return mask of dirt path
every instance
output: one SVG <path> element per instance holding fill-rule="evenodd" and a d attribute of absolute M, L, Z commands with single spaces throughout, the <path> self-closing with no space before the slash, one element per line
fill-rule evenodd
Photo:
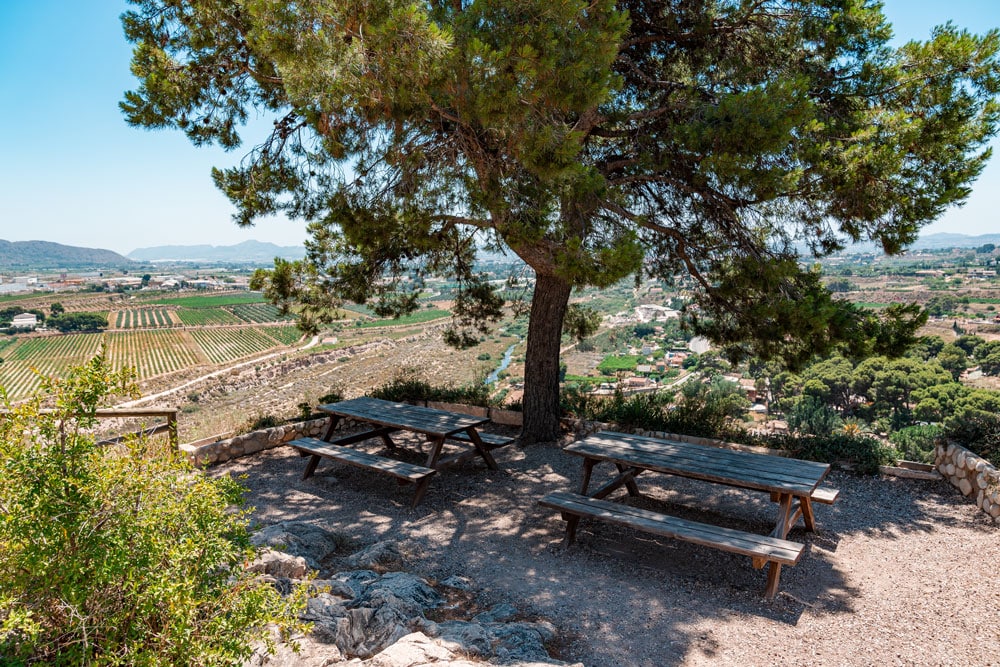
<path fill-rule="evenodd" d="M 833 473 L 829 483 L 842 491 L 837 505 L 817 507 L 818 534 L 795 529 L 788 537 L 808 545 L 800 564 L 783 569 L 780 595 L 771 602 L 761 597 L 766 571 L 753 569 L 747 558 L 601 524 L 582 524 L 577 544 L 566 550 L 561 545 L 564 525 L 557 513 L 539 508 L 536 500 L 549 491 L 577 488 L 581 463 L 554 445 L 537 445 L 523 450 L 509 446 L 496 452 L 501 471 L 491 471 L 476 465 L 443 473 L 434 480 L 422 505 L 409 510 L 410 490 L 385 477 L 325 462 L 315 478 L 301 482 L 302 459 L 286 447 L 229 463 L 218 471 L 248 474 L 249 500 L 262 524 L 291 518 L 313 522 L 365 543 L 383 539 L 398 540 L 411 557 L 410 570 L 436 581 L 455 574 L 469 577 L 477 587 L 480 606 L 510 601 L 524 614 L 550 619 L 560 629 L 562 659 L 583 661 L 588 667 L 694 665 L 990 665 L 1000 661 L 1000 633 L 996 611 L 1000 606 L 1000 530 L 947 484 Z M 762 495 L 690 481 L 643 476 L 639 504 L 685 517 L 768 533 L 775 507 Z"/>

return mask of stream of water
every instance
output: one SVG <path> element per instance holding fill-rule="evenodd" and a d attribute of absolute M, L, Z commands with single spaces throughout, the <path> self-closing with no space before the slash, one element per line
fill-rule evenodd
<path fill-rule="evenodd" d="M 500 373 L 510 366 L 512 355 L 517 343 L 515 343 L 507 348 L 498 367 L 488 375 L 485 381 L 487 385 L 492 384 L 498 381 Z"/>

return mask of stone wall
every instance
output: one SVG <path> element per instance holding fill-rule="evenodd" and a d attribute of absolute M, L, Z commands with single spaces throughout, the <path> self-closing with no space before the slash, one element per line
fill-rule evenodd
<path fill-rule="evenodd" d="M 1000 523 L 1000 472 L 986 460 L 957 444 L 942 442 L 937 445 L 935 464 L 940 473 L 965 496 L 974 498 L 977 505 L 993 518 L 995 522 Z"/>
<path fill-rule="evenodd" d="M 318 437 L 327 423 L 327 418 L 319 418 L 260 430 L 205 444 L 200 442 L 180 445 L 181 451 L 185 452 L 196 465 L 210 465 L 280 446 L 291 440 L 301 437 Z M 337 431 L 354 426 L 351 420 L 343 419 L 337 424 Z"/>

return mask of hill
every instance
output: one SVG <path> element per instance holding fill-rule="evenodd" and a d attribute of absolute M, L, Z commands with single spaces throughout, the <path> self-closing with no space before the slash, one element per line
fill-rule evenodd
<path fill-rule="evenodd" d="M 136 261 L 186 261 L 266 264 L 270 264 L 275 257 L 281 257 L 285 259 L 302 259 L 306 253 L 302 246 L 279 246 L 273 243 L 248 240 L 235 245 L 224 246 L 206 245 L 178 245 L 158 246 L 136 249 L 128 254 L 129 258 Z"/>
<path fill-rule="evenodd" d="M 913 244 L 912 249 L 926 249 L 931 250 L 953 248 L 976 248 L 988 244 L 1000 245 L 1000 234 L 988 234 L 973 236 L 956 233 L 936 233 L 922 236 Z"/>
<path fill-rule="evenodd" d="M 11 242 L 0 239 L 0 266 L 15 270 L 42 269 L 74 269 L 98 267 L 128 267 L 134 264 L 131 260 L 110 250 L 79 247 L 44 241 L 23 241 Z"/>

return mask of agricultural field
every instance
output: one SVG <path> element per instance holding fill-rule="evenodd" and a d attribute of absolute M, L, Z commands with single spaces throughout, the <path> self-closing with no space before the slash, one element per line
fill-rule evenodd
<path fill-rule="evenodd" d="M 220 328 L 216 329 L 192 330 L 188 332 L 210 361 L 215 364 L 222 364 L 234 361 L 263 352 L 275 347 L 275 340 L 258 329 L 252 328 Z"/>
<path fill-rule="evenodd" d="M 219 295 L 200 295 L 180 297 L 158 297 L 147 303 L 158 305 L 167 305 L 188 308 L 218 308 L 243 304 L 267 303 L 261 294 L 252 292 L 239 292 Z"/>
<path fill-rule="evenodd" d="M 257 329 L 282 345 L 293 345 L 301 339 L 303 334 L 296 326 L 278 326 L 276 327 L 269 327 Z"/>
<path fill-rule="evenodd" d="M 164 308 L 154 308 L 152 309 L 131 309 L 121 310 L 116 313 L 114 324 L 114 329 L 157 328 L 175 326 L 168 310 Z"/>
<path fill-rule="evenodd" d="M 113 332 L 106 334 L 108 347 L 107 356 L 114 367 L 135 366 L 138 372 L 139 378 L 144 379 L 206 363 L 205 358 L 192 343 L 186 332 L 173 330 L 144 330 L 135 332 Z"/>
<path fill-rule="evenodd" d="M 395 319 L 382 319 L 366 321 L 357 321 L 356 326 L 363 328 L 395 326 L 403 326 L 422 323 L 451 316 L 450 312 L 446 310 L 434 309 L 423 310 Z"/>
<path fill-rule="evenodd" d="M 296 318 L 292 314 L 282 315 L 277 307 L 272 304 L 266 303 L 254 303 L 252 304 L 239 304 L 230 306 L 226 309 L 240 319 L 252 323 L 262 323 L 284 321 L 291 321 Z"/>
<path fill-rule="evenodd" d="M 73 334 L 47 337 L 19 339 L 16 344 L 5 350 L 4 363 L 0 364 L 0 384 L 4 389 L 9 400 L 16 400 L 26 396 L 40 385 L 40 378 L 36 372 L 46 375 L 58 375 L 69 366 L 79 364 L 94 356 L 100 349 L 102 334 Z"/>
<path fill-rule="evenodd" d="M 241 324 L 243 321 L 228 311 L 220 307 L 205 307 L 191 308 L 185 307 L 177 310 L 176 314 L 179 320 L 186 326 L 224 325 Z"/>

